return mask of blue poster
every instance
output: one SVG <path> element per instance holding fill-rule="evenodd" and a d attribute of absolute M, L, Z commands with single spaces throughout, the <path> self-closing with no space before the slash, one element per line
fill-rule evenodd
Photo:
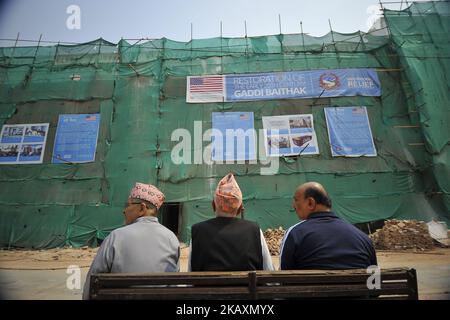
<path fill-rule="evenodd" d="M 253 112 L 212 112 L 212 126 L 213 130 L 212 137 L 212 161 L 233 161 L 256 160 L 256 136 L 254 128 L 254 117 Z"/>
<path fill-rule="evenodd" d="M 377 154 L 373 140 L 369 121 L 367 113 L 366 107 L 336 107 L 332 108 L 324 108 L 332 154 L 332 156 L 347 156 L 351 157 L 366 156 L 376 156 Z"/>
<path fill-rule="evenodd" d="M 100 122 L 100 114 L 68 114 L 64 115 L 60 115 L 54 145 L 52 163 L 77 163 L 92 162 L 95 160 L 95 156 Z"/>
<path fill-rule="evenodd" d="M 264 73 L 252 74 L 230 75 L 225 75 L 225 82 L 226 94 L 225 101 L 238 101 L 299 98 L 329 97 L 346 96 L 380 96 L 381 92 L 380 83 L 376 71 L 372 69 L 325 69 L 321 70 Z"/>

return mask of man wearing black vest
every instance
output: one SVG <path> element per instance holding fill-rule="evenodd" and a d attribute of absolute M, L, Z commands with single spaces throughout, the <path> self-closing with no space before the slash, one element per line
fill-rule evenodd
<path fill-rule="evenodd" d="M 243 212 L 242 195 L 241 191 L 232 173 L 230 173 L 219 182 L 216 190 L 212 206 L 216 216 L 215 218 L 193 225 L 191 229 L 191 240 L 189 254 L 188 271 L 237 271 L 260 270 L 273 270 L 272 259 L 262 232 L 256 223 L 237 218 Z"/>
<path fill-rule="evenodd" d="M 323 186 L 316 182 L 308 182 L 298 187 L 294 195 L 293 206 L 298 216 L 302 221 L 288 229 L 283 239 L 280 258 L 280 269 L 286 270 L 299 269 L 343 269 L 366 268 L 372 265 L 377 265 L 377 260 L 373 244 L 368 236 L 355 227 L 336 216 L 331 210 L 331 201 Z"/>

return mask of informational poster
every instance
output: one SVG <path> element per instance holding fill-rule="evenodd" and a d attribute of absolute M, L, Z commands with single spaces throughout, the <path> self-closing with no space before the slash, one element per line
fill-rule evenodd
<path fill-rule="evenodd" d="M 52 163 L 78 163 L 93 162 L 95 159 L 100 120 L 100 114 L 67 114 L 58 116 L 59 117 L 53 152 Z"/>
<path fill-rule="evenodd" d="M 278 72 L 264 73 L 202 76 L 187 76 L 187 83 L 186 102 L 191 103 L 228 102 L 280 99 L 291 99 L 348 96 L 381 96 L 381 85 L 375 69 L 354 68 L 352 69 L 328 69 L 301 71 Z"/>
<path fill-rule="evenodd" d="M 356 157 L 365 156 L 372 157 L 377 155 L 373 139 L 367 112 L 366 107 L 362 106 L 353 106 L 351 107 L 330 107 L 324 109 L 331 148 L 332 156 L 336 157 L 337 156 Z"/>
<path fill-rule="evenodd" d="M 266 156 L 290 156 L 314 154 L 318 154 L 319 152 L 312 114 L 299 114 L 297 115 L 290 115 L 263 117 L 262 118 L 264 133 Z"/>
<path fill-rule="evenodd" d="M 48 135 L 49 123 L 39 123 L 37 124 L 9 124 L 2 127 L 0 142 L 0 164 L 31 164 L 42 163 L 44 155 L 47 136 Z"/>
<path fill-rule="evenodd" d="M 235 161 L 256 160 L 256 136 L 254 128 L 254 116 L 253 112 L 212 112 L 212 126 L 213 130 L 212 139 L 212 161 Z"/>

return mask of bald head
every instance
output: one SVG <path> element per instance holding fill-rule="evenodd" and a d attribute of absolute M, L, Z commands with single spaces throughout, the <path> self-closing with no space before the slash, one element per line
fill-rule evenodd
<path fill-rule="evenodd" d="M 320 184 L 316 182 L 308 182 L 301 185 L 296 189 L 296 193 L 301 194 L 303 194 L 304 198 L 312 197 L 316 200 L 317 204 L 321 204 L 327 206 L 325 207 L 331 208 L 331 201 L 324 187 Z"/>
<path fill-rule="evenodd" d="M 316 191 L 325 194 L 327 194 L 324 188 L 320 183 L 316 182 L 307 182 L 297 187 L 296 192 L 305 191 L 303 190 L 312 189 Z"/>
<path fill-rule="evenodd" d="M 308 182 L 301 185 L 297 188 L 295 193 L 294 198 L 293 206 L 297 213 L 300 219 L 307 219 L 310 214 L 316 212 L 330 211 L 331 207 L 331 201 L 324 187 L 320 184 L 316 182 Z"/>

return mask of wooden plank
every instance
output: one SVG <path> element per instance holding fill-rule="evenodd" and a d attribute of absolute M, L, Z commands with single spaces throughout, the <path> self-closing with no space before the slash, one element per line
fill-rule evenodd
<path fill-rule="evenodd" d="M 258 293 L 265 292 L 288 292 L 305 291 L 303 292 L 312 291 L 336 291 L 336 290 L 340 291 L 363 290 L 370 292 L 381 292 L 384 290 L 389 290 L 394 288 L 408 292 L 411 290 L 407 283 L 388 283 L 386 284 L 381 284 L 380 289 L 368 289 L 366 284 L 353 284 L 335 285 L 331 284 L 313 285 L 292 285 L 270 286 L 262 286 L 258 287 Z"/>
<path fill-rule="evenodd" d="M 196 287 L 190 288 L 187 287 L 183 288 L 173 288 L 176 290 L 171 290 L 172 288 L 138 288 L 116 289 L 101 289 L 93 299 L 153 299 L 157 300 L 174 299 L 183 299 L 181 300 L 190 299 L 249 299 L 249 292 L 247 287 Z"/>
<path fill-rule="evenodd" d="M 386 296 L 382 296 L 375 298 L 378 300 L 409 300 L 409 295 L 390 295 Z"/>
<path fill-rule="evenodd" d="M 214 277 L 237 277 L 241 276 L 246 277 L 248 276 L 248 271 L 226 272 L 208 271 L 210 272 L 172 272 L 138 273 L 101 273 L 95 274 L 99 277 L 106 278 L 122 278 L 133 277 L 131 278 L 140 277 L 152 277 L 156 278 L 161 277 L 166 277 L 168 276 L 178 278 L 190 278 L 211 276 Z"/>
<path fill-rule="evenodd" d="M 356 283 L 360 282 L 365 283 L 371 275 L 366 272 L 366 270 L 346 270 L 344 271 L 336 271 L 321 273 L 315 271 L 309 272 L 305 274 L 303 271 L 297 272 L 282 272 L 258 273 L 258 283 L 275 283 L 279 282 L 284 283 L 311 283 L 309 284 L 318 283 Z M 381 278 L 381 281 L 393 280 L 402 281 L 407 281 L 408 277 L 408 269 L 394 269 L 390 270 L 382 269 L 380 274 Z"/>
<path fill-rule="evenodd" d="M 258 283 L 262 284 L 269 283 L 311 283 L 309 284 L 316 283 L 318 284 L 323 283 L 366 283 L 367 279 L 372 275 L 366 274 L 364 275 L 340 276 L 314 275 L 310 276 L 300 275 L 292 275 L 286 276 L 282 275 L 264 276 L 258 276 Z M 381 281 L 401 281 L 406 282 L 408 278 L 407 272 L 400 274 L 381 274 Z"/>
<path fill-rule="evenodd" d="M 301 275 L 342 275 L 365 274 L 367 274 L 367 269 L 348 269 L 346 270 L 291 270 L 269 271 L 256 271 L 258 276 L 265 275 L 288 275 L 292 274 Z M 380 269 L 381 274 L 389 274 L 407 272 L 411 268 L 391 268 L 389 269 Z"/>
<path fill-rule="evenodd" d="M 199 287 L 195 288 L 178 288 L 178 290 L 171 290 L 167 288 L 149 288 L 117 289 L 103 289 L 99 291 L 95 299 L 122 299 L 189 299 L 248 299 L 251 297 L 247 289 L 242 287 L 216 288 L 218 287 Z M 384 295 L 384 299 L 388 295 L 394 295 L 400 299 L 403 294 L 407 299 L 409 293 L 408 289 L 395 287 L 378 290 L 369 290 L 363 286 L 302 286 L 300 287 L 259 288 L 258 289 L 258 299 L 289 298 L 312 298 L 335 297 L 342 297 L 377 298 L 376 295 Z"/>
<path fill-rule="evenodd" d="M 179 278 L 174 278 L 170 277 L 153 279 L 154 278 L 137 278 L 115 279 L 108 279 L 100 278 L 100 287 L 104 288 L 113 287 L 126 287 L 136 285 L 219 285 L 241 285 L 245 286 L 248 285 L 248 275 L 244 278 L 189 278 L 185 279 Z"/>
<path fill-rule="evenodd" d="M 212 292 L 212 294 L 230 293 L 249 293 L 248 287 L 241 286 L 237 287 L 230 286 L 230 287 L 203 286 L 199 287 L 151 287 L 145 286 L 147 287 L 116 288 L 108 288 L 100 289 L 99 292 L 103 294 L 111 292 L 124 293 L 146 293 L 167 294 L 176 292 L 180 292 L 182 294 L 199 294 L 208 293 Z"/>
<path fill-rule="evenodd" d="M 309 278 L 314 276 L 331 279 L 335 278 L 338 279 L 342 279 L 348 277 L 350 278 L 360 276 L 366 277 L 372 275 L 365 270 L 359 270 L 329 271 L 317 271 L 307 270 L 285 271 L 257 271 L 257 275 L 259 279 L 262 279 L 272 277 L 281 277 L 285 276 L 288 277 L 292 276 Z M 401 278 L 406 279 L 407 271 L 410 269 L 381 269 L 380 274 L 383 277 L 395 279 L 396 278 Z"/>
<path fill-rule="evenodd" d="M 306 298 L 329 297 L 356 297 L 386 295 L 410 295 L 410 289 L 406 286 L 400 287 L 396 285 L 382 286 L 380 290 L 369 290 L 366 286 L 360 285 L 334 286 L 333 285 L 327 286 L 322 285 L 320 286 L 283 286 L 266 288 L 262 287 L 258 287 L 258 297 L 261 299 L 286 298 Z"/>
<path fill-rule="evenodd" d="M 181 272 L 179 273 L 159 273 L 125 274 L 97 274 L 93 276 L 98 278 L 102 287 L 124 287 L 132 285 L 164 285 L 190 284 L 195 285 L 214 284 L 218 285 L 237 284 L 241 284 L 246 285 L 248 282 L 248 272 Z"/>
<path fill-rule="evenodd" d="M 326 276 L 331 278 L 336 277 L 336 278 L 351 277 L 360 275 L 366 276 L 371 274 L 364 270 L 359 269 L 357 270 L 350 270 L 328 271 L 319 272 L 317 271 L 311 271 L 303 270 L 293 271 L 259 272 L 256 274 L 260 277 L 269 276 L 289 276 L 291 275 L 313 277 L 311 276 Z M 405 268 L 400 269 L 381 269 L 379 274 L 389 277 L 404 277 L 407 273 L 409 269 Z"/>

